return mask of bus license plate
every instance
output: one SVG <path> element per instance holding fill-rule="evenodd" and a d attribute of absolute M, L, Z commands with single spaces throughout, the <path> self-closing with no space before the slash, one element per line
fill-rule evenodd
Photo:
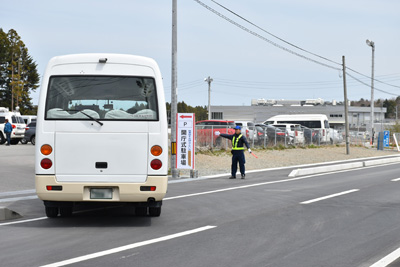
<path fill-rule="evenodd" d="M 90 191 L 90 199 L 112 199 L 113 191 L 112 193 L 112 188 L 91 188 Z"/>

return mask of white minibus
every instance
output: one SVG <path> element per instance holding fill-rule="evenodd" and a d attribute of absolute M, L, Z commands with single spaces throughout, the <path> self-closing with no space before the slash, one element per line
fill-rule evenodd
<path fill-rule="evenodd" d="M 77 54 L 55 57 L 49 61 L 42 80 L 37 117 L 36 142 L 35 184 L 38 197 L 44 202 L 47 217 L 70 216 L 77 204 L 95 202 L 101 205 L 116 204 L 127 204 L 135 207 L 135 213 L 140 216 L 160 216 L 162 201 L 167 191 L 168 173 L 168 128 L 164 92 L 160 70 L 156 62 L 149 58 L 130 55 L 108 54 Z"/>
<path fill-rule="evenodd" d="M 320 130 L 321 134 L 320 135 L 320 141 L 324 143 L 333 142 L 330 137 L 330 128 L 327 116 L 323 114 L 294 114 L 290 115 L 280 115 L 274 116 L 263 122 L 265 124 L 269 124 L 273 125 L 278 124 L 299 124 L 308 128 Z"/>

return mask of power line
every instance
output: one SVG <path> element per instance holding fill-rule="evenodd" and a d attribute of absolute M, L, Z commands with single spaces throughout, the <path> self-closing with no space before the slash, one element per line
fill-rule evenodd
<path fill-rule="evenodd" d="M 367 84 L 364 82 L 358 79 L 352 75 L 347 72 L 346 73 L 346 74 L 355 80 L 367 86 L 371 86 L 368 84 Z M 374 90 L 375 90 L 388 94 L 395 96 L 399 96 L 399 94 L 397 94 L 391 93 L 381 89 L 379 89 L 375 87 L 374 86 Z"/>
<path fill-rule="evenodd" d="M 213 0 L 210 0 L 221 7 L 231 13 L 250 24 L 264 32 L 287 44 L 296 48 L 302 51 L 330 62 L 335 64 L 338 65 L 342 66 L 342 64 L 334 61 L 325 57 L 319 55 L 302 48 L 279 37 L 271 33 L 257 25 L 243 17 L 238 14 L 234 12 L 228 8 L 217 2 Z"/>
<path fill-rule="evenodd" d="M 205 4 L 199 0 L 193 0 L 205 8 L 210 11 L 229 22 L 239 28 L 283 50 L 297 56 L 320 65 L 336 70 L 341 71 L 341 69 L 321 62 L 298 53 L 280 45 L 253 31 L 225 16 L 209 6 Z M 341 66 L 343 65 L 339 63 L 309 51 L 291 43 L 269 32 L 243 17 L 224 6 L 213 0 L 210 0 L 224 9 L 255 27 L 268 34 L 287 44 L 296 48 L 302 51 L 330 62 Z M 372 78 L 359 72 L 351 68 L 347 67 L 347 69 L 367 78 L 371 79 Z M 374 78 L 373 80 L 393 87 L 400 88 L 400 86 L 390 84 Z M 355 79 L 365 85 L 370 86 L 357 79 Z"/>
<path fill-rule="evenodd" d="M 341 69 L 342 68 L 335 67 L 321 62 L 303 55 L 289 49 L 276 43 L 257 33 L 238 23 L 229 18 L 210 7 L 199 0 L 193 0 L 205 8 L 234 25 L 239 28 L 251 34 L 256 37 L 265 41 L 287 52 L 307 60 L 313 62 L 322 66 L 340 71 Z"/>

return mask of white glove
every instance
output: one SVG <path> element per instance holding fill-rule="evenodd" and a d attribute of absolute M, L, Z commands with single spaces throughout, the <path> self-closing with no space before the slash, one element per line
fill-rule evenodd
<path fill-rule="evenodd" d="M 219 130 L 218 132 L 217 130 L 214 134 L 217 136 L 221 135 L 220 134 Z"/>
<path fill-rule="evenodd" d="M 249 147 L 248 152 L 251 153 L 252 153 L 251 149 Z"/>

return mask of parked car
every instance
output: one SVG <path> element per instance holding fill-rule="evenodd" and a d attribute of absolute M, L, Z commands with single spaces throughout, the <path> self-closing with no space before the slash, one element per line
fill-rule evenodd
<path fill-rule="evenodd" d="M 334 144 L 343 142 L 343 136 L 338 130 L 334 129 L 330 129 L 330 137 L 329 135 L 331 142 L 331 144 Z"/>
<path fill-rule="evenodd" d="M 215 135 L 215 132 L 230 134 L 234 134 L 235 132 L 233 128 L 236 126 L 234 121 L 215 120 L 204 120 L 196 122 L 196 133 L 197 137 L 196 139 L 198 145 L 209 145 L 218 146 L 222 145 L 223 138 L 219 136 Z"/>
<path fill-rule="evenodd" d="M 254 122 L 246 121 L 235 121 L 235 125 L 243 127 L 242 128 L 242 134 L 245 134 L 245 137 L 250 141 L 251 141 L 257 137 L 255 128 L 255 124 Z"/>
<path fill-rule="evenodd" d="M 24 137 L 21 141 L 22 144 L 26 144 L 31 141 L 32 145 L 35 145 L 35 141 L 36 127 L 36 122 L 31 122 L 25 129 L 25 133 Z"/>
<path fill-rule="evenodd" d="M 304 137 L 304 133 L 302 129 L 300 124 L 274 124 L 271 126 L 273 126 L 286 131 L 289 135 L 294 144 L 303 144 L 305 140 Z"/>
<path fill-rule="evenodd" d="M 271 125 L 259 124 L 254 125 L 256 126 L 258 141 L 257 143 L 260 145 L 267 144 L 273 144 L 278 143 L 291 144 L 291 140 L 290 137 L 287 132 Z"/>
<path fill-rule="evenodd" d="M 4 132 L 5 119 L 8 119 L 11 124 L 13 129 L 11 135 L 11 144 L 14 145 L 18 144 L 19 141 L 23 139 L 25 133 L 25 129 L 26 125 L 20 114 L 18 106 L 15 111 L 9 111 L 9 109 L 4 107 L 0 107 L 0 144 L 4 144 L 6 141 L 6 136 Z"/>

